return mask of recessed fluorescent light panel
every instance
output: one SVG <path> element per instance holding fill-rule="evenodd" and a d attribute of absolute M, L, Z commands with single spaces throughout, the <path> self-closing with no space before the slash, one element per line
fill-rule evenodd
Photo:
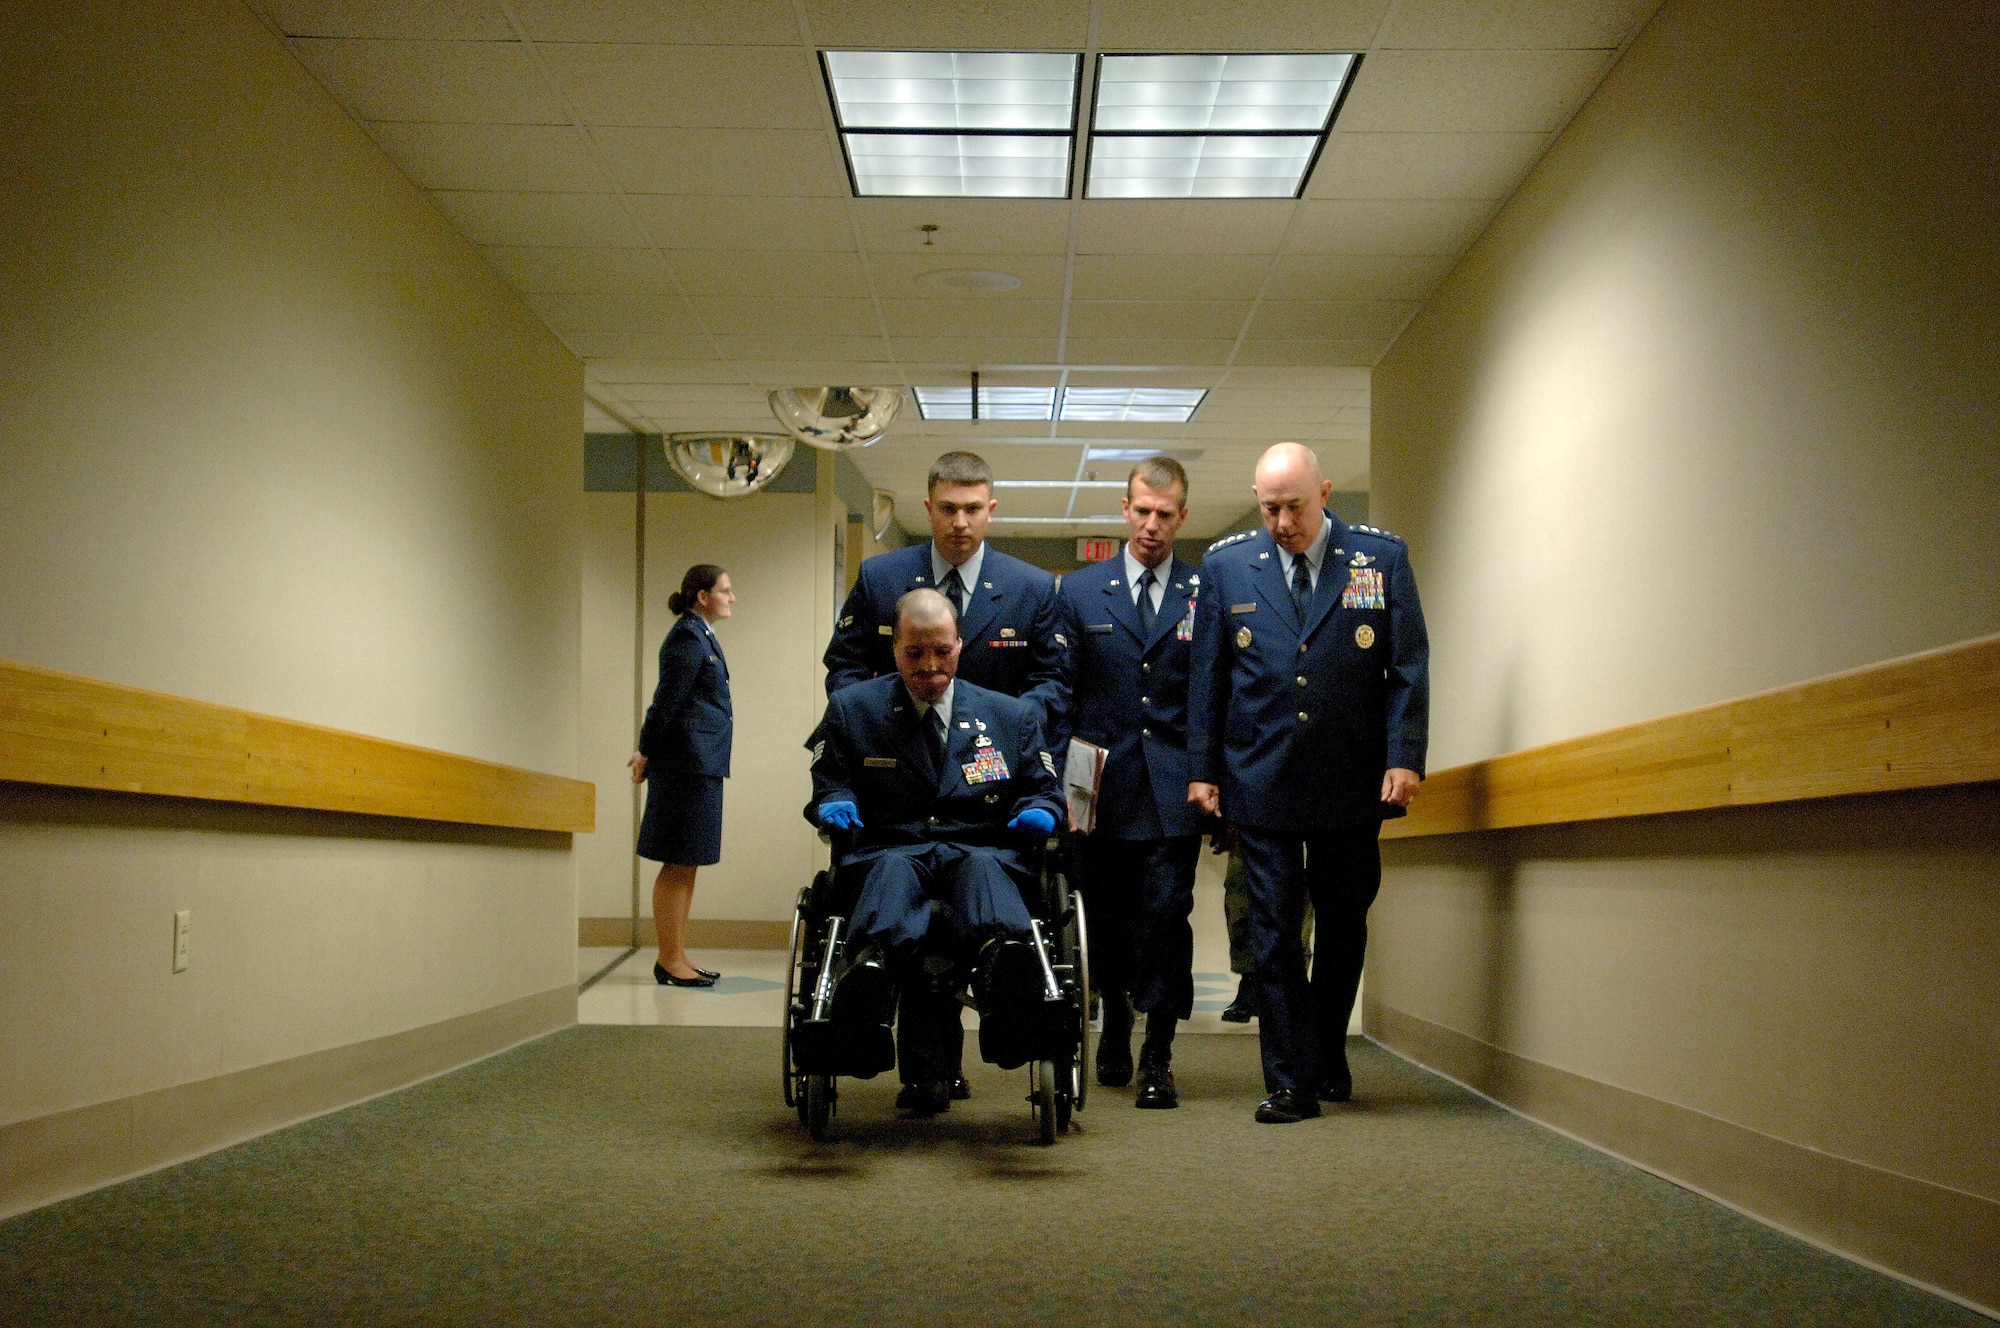
<path fill-rule="evenodd" d="M 1299 197 L 1358 65 L 1357 54 L 1100 55 L 1085 196 L 1092 198 Z"/>
<path fill-rule="evenodd" d="M 856 196 L 1067 198 L 1075 138 L 1081 56 L 1074 53 L 822 51 L 821 59 Z"/>
<path fill-rule="evenodd" d="M 1205 396 L 1205 389 L 1096 387 L 1072 387 L 1064 389 L 1059 419 L 1071 421 L 1186 423 Z"/>
<path fill-rule="evenodd" d="M 983 420 L 1048 421 L 1053 417 L 1056 389 L 1052 386 L 991 386 L 982 384 L 979 389 L 979 418 Z M 925 420 L 966 420 L 973 419 L 971 387 L 920 387 L 914 389 L 921 414 Z"/>

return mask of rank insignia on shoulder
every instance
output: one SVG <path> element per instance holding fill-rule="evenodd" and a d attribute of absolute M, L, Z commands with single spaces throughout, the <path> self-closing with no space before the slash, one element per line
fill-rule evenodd
<path fill-rule="evenodd" d="M 812 758 L 815 763 L 822 759 L 825 749 L 825 742 L 823 739 L 814 744 L 812 748 Z"/>
<path fill-rule="evenodd" d="M 1207 552 L 1213 552 L 1250 538 L 1256 531 L 1244 531 L 1225 537 L 1214 542 L 1209 546 Z"/>
<path fill-rule="evenodd" d="M 893 637 L 894 633 L 894 629 L 893 625 L 882 624 L 878 626 L 877 630 L 879 635 L 884 636 Z"/>
<path fill-rule="evenodd" d="M 1041 762 L 1051 777 L 1056 777 L 1056 769 L 1051 755 L 1046 751 L 1039 752 Z"/>
<path fill-rule="evenodd" d="M 1367 525 L 1358 525 L 1353 528 L 1362 532 L 1401 543 L 1405 542 L 1399 535 L 1383 529 Z"/>
<path fill-rule="evenodd" d="M 882 769 L 894 769 L 898 767 L 898 758 L 892 757 L 864 757 L 863 764 L 865 768 Z"/>
<path fill-rule="evenodd" d="M 838 627 L 844 629 L 852 625 L 855 620 L 855 616 L 851 614 L 843 617 L 839 620 Z"/>
<path fill-rule="evenodd" d="M 1058 646 L 1066 649 L 1068 645 L 1065 635 L 1061 633 L 1054 633 L 1054 641 Z"/>

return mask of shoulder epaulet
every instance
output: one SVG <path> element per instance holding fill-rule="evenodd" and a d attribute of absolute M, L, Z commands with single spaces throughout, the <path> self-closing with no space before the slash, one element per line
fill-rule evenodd
<path fill-rule="evenodd" d="M 1214 542 L 1208 547 L 1207 552 L 1211 553 L 1252 537 L 1257 531 L 1244 531 L 1225 537 Z"/>
<path fill-rule="evenodd" d="M 1399 543 L 1405 543 L 1401 536 L 1389 531 L 1363 524 L 1357 524 L 1349 527 L 1359 532 L 1383 538 Z"/>

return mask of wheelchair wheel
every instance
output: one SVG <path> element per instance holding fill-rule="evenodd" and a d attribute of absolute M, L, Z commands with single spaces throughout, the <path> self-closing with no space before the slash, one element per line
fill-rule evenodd
<path fill-rule="evenodd" d="M 816 1141 L 825 1141 L 828 1135 L 828 1121 L 832 1112 L 835 1096 L 833 1076 L 812 1074 L 805 1076 L 800 1108 L 801 1117 L 810 1137 Z"/>
<path fill-rule="evenodd" d="M 800 1098 L 802 1076 L 795 1069 L 792 1054 L 792 1031 L 797 1015 L 797 1002 L 801 987 L 800 981 L 808 929 L 805 922 L 805 910 L 810 887 L 802 889 L 793 919 L 781 1029 L 781 1064 L 784 1102 L 788 1106 L 800 1106 L 803 1114 Z"/>
<path fill-rule="evenodd" d="M 1071 1131 L 1074 1099 L 1072 1090 L 1059 1084 L 1054 1093 L 1055 1130 L 1059 1134 L 1065 1134 Z M 1074 1078 L 1072 1074 L 1060 1077 Z"/>
<path fill-rule="evenodd" d="M 1034 1063 L 1031 1097 L 1032 1108 L 1039 1125 L 1040 1142 L 1044 1145 L 1053 1145 L 1057 1139 L 1056 1094 L 1056 1077 L 1054 1063 L 1043 1060 Z"/>
<path fill-rule="evenodd" d="M 1074 909 L 1073 938 L 1081 1026 L 1076 1053 L 1072 1063 L 1070 1076 L 1073 1088 L 1075 1110 L 1083 1110 L 1087 1102 L 1087 1086 L 1090 1076 L 1087 1070 L 1091 1058 L 1090 1039 L 1090 1016 L 1092 997 L 1089 967 L 1087 925 L 1084 903 L 1079 893 L 1069 889 L 1065 880 L 1064 891 Z"/>

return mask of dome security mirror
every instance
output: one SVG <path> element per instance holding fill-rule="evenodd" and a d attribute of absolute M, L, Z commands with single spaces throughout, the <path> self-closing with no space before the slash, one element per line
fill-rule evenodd
<path fill-rule="evenodd" d="M 713 497 L 725 499 L 745 497 L 766 487 L 783 471 L 795 452 L 793 438 L 778 434 L 724 433 L 673 433 L 664 439 L 665 452 L 677 472 L 694 488 Z"/>
<path fill-rule="evenodd" d="M 902 403 L 902 391 L 892 388 L 828 387 L 820 388 L 781 388 L 768 394 L 775 418 L 797 439 L 816 448 L 839 451 L 857 449 L 878 441 L 894 418 Z"/>

